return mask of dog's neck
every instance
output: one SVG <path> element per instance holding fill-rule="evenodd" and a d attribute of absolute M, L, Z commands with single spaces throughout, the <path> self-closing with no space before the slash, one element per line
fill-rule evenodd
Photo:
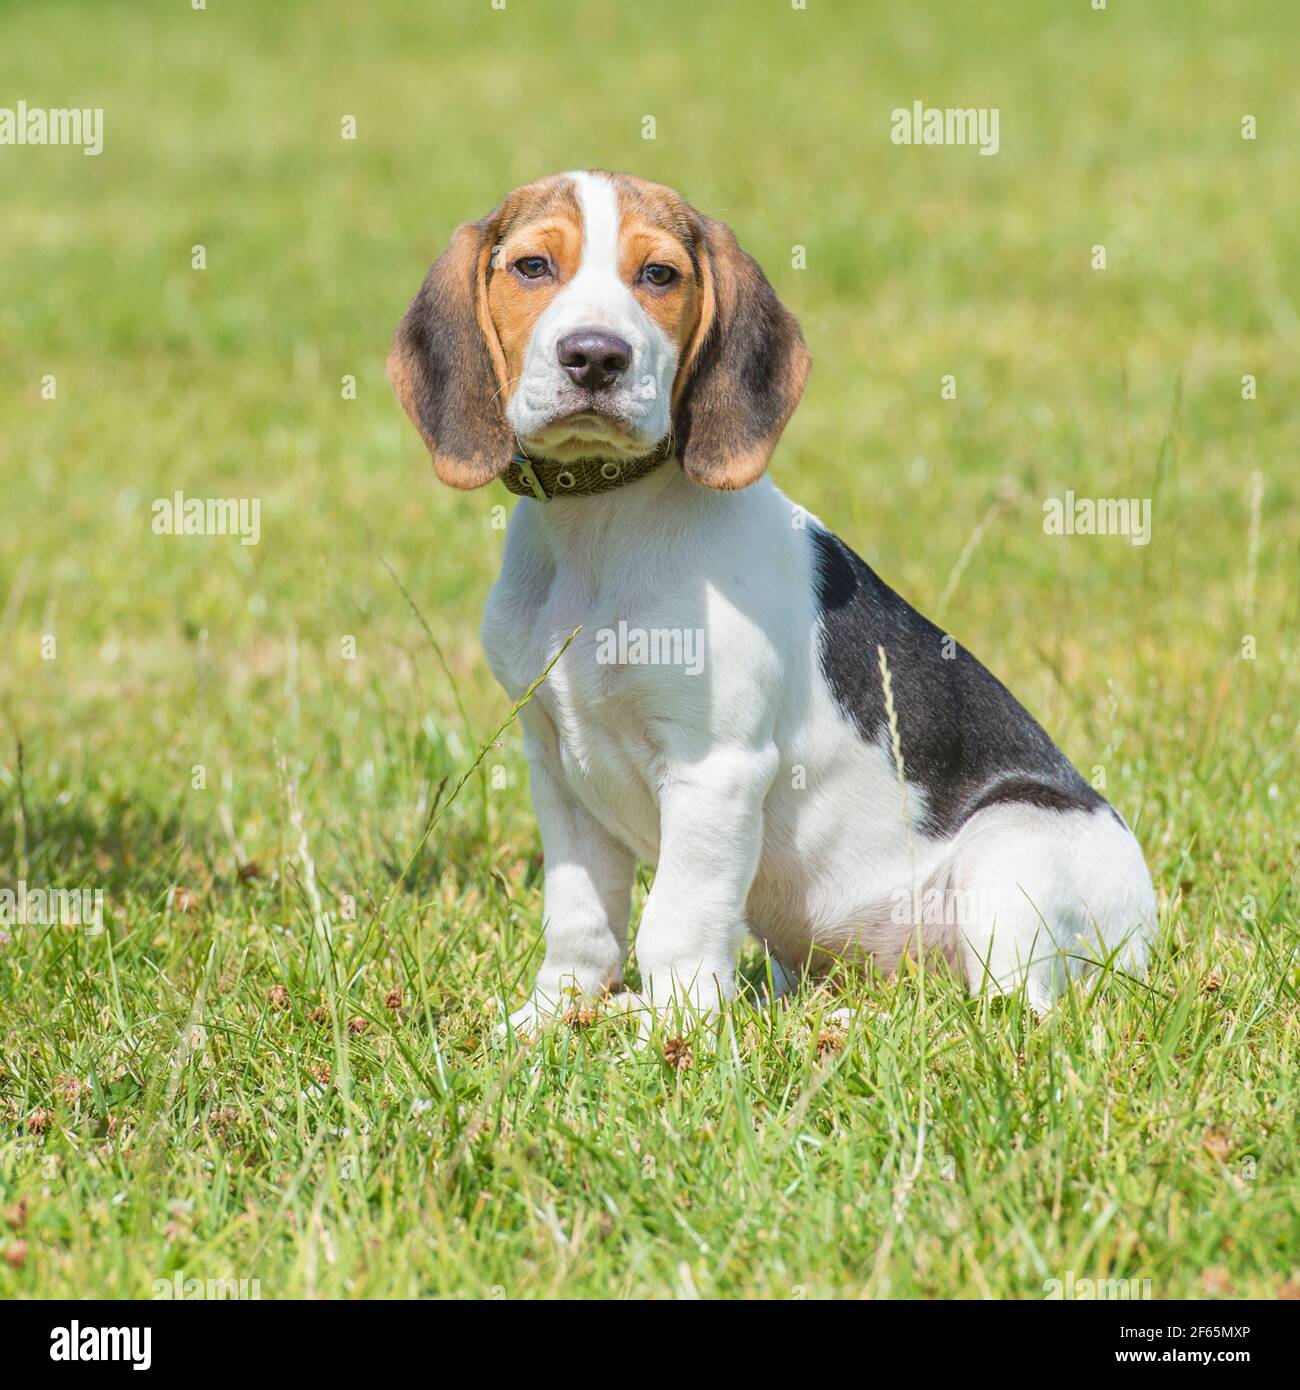
<path fill-rule="evenodd" d="M 735 494 L 721 494 L 689 481 L 675 458 L 669 458 L 633 483 L 592 496 L 558 496 L 546 503 L 525 497 L 518 505 L 529 510 L 529 522 L 545 545 L 557 570 L 608 576 L 625 568 L 671 560 L 682 542 L 695 539 L 703 515 L 734 499 Z M 696 523 L 695 527 L 685 521 L 688 512 Z"/>

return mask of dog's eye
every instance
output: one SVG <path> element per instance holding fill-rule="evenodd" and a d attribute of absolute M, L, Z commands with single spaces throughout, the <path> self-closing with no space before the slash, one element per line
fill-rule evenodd
<path fill-rule="evenodd" d="M 664 287 L 677 278 L 677 271 L 671 266 L 655 263 L 645 265 L 641 275 L 646 282 L 656 287 Z"/>
<path fill-rule="evenodd" d="M 548 273 L 550 264 L 544 256 L 527 256 L 514 261 L 514 267 L 524 278 L 533 279 L 539 278 Z"/>

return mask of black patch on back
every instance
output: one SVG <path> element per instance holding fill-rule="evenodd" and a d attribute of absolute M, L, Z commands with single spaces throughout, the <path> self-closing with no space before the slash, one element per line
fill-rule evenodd
<path fill-rule="evenodd" d="M 943 656 L 945 635 L 884 583 L 847 545 L 825 530 L 812 529 L 821 613 L 820 657 L 823 672 L 839 705 L 866 741 L 889 743 L 888 725 L 877 648 L 883 647 L 888 661 L 906 778 L 926 791 L 928 810 L 925 828 L 930 834 L 950 836 L 977 810 L 1001 802 L 1025 802 L 1051 810 L 1094 810 L 1108 803 L 1088 785 L 1023 706 L 979 661 L 954 642 L 950 659 Z"/>

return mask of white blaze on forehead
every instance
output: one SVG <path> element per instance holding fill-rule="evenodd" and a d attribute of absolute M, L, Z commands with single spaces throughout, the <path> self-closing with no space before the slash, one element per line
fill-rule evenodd
<path fill-rule="evenodd" d="M 619 247 L 619 214 L 617 194 L 612 179 L 600 174 L 579 171 L 569 175 L 573 182 L 582 219 L 583 241 L 579 274 L 606 273 L 618 279 Z"/>

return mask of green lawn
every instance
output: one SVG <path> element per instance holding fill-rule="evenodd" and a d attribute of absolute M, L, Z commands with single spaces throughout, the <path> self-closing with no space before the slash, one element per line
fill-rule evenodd
<path fill-rule="evenodd" d="M 161 1278 L 258 1279 L 262 1296 L 1042 1296 L 1049 1279 L 1148 1279 L 1155 1298 L 1297 1291 L 1298 800 L 1300 113 L 1294 0 L 1005 3 L 718 0 L 299 3 L 8 3 L 0 10 L 0 105 L 103 107 L 105 149 L 0 148 L 0 884 L 102 889 L 104 931 L 10 923 L 0 956 L 0 1296 L 149 1295 Z M 1147 987 L 1115 981 L 1036 1023 L 1019 1001 L 973 1002 L 942 978 L 833 979 L 769 1013 L 736 1006 L 716 1046 L 636 1050 L 625 1020 L 552 1031 L 528 1047 L 493 1041 L 502 1001 L 520 1002 L 539 954 L 542 867 L 517 726 L 479 651 L 477 617 L 501 557 L 503 488 L 462 495 L 441 489 L 383 377 L 390 331 L 453 226 L 537 174 L 590 164 L 662 179 L 734 228 L 802 322 L 817 363 L 773 476 L 1007 682 L 1137 829 L 1161 896 L 1163 935 Z M 892 145 L 890 111 L 915 102 L 1000 109 L 1000 153 Z M 1044 535 L 1042 503 L 1065 493 L 1152 499 L 1151 542 Z M 260 499 L 261 541 L 153 535 L 151 504 L 174 494 Z"/>

